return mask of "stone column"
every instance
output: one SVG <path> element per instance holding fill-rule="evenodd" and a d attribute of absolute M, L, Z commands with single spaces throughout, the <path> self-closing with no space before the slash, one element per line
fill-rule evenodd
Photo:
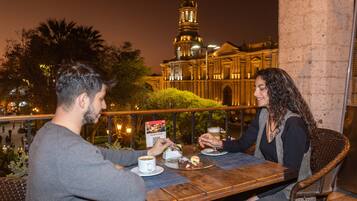
<path fill-rule="evenodd" d="M 317 122 L 319 127 L 329 128 L 335 130 L 340 131 L 342 126 L 341 124 L 345 89 L 345 81 L 347 77 L 347 70 L 348 64 L 350 43 L 352 31 L 353 12 L 354 0 L 279 0 L 279 66 L 284 69 L 292 76 L 305 99 L 309 105 Z"/>

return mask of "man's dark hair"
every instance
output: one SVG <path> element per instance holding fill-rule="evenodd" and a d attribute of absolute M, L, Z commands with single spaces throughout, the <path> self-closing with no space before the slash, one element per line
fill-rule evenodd
<path fill-rule="evenodd" d="M 79 63 L 76 64 L 63 66 L 59 69 L 56 84 L 57 106 L 63 105 L 70 108 L 74 101 L 80 94 L 85 93 L 92 99 L 94 98 L 95 94 L 101 90 L 103 86 L 108 85 L 104 81 L 102 76 L 87 65 Z"/>

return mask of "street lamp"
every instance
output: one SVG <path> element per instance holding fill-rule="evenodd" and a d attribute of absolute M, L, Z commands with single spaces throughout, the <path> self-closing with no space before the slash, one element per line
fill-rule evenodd
<path fill-rule="evenodd" d="M 128 127 L 127 129 L 126 127 L 126 132 L 129 134 L 131 134 L 132 130 L 132 128 Z"/>
<path fill-rule="evenodd" d="M 215 50 L 220 48 L 220 46 L 214 44 L 210 44 L 206 46 L 194 45 L 190 48 L 193 50 L 195 50 L 204 49 L 205 51 L 205 56 L 206 72 L 206 79 L 208 79 L 208 50 L 211 49 Z"/>
<path fill-rule="evenodd" d="M 122 127 L 122 125 L 120 124 L 116 124 L 117 130 L 120 131 L 121 131 Z"/>
<path fill-rule="evenodd" d="M 208 80 L 208 50 L 211 49 L 215 50 L 220 48 L 220 46 L 214 44 L 210 44 L 206 46 L 194 45 L 191 47 L 191 50 L 195 50 L 204 49 L 205 51 L 205 57 L 206 73 L 205 89 L 205 93 L 207 97 L 208 98 L 209 98 L 208 91 L 209 93 L 208 88 L 208 82 L 207 84 Z"/>

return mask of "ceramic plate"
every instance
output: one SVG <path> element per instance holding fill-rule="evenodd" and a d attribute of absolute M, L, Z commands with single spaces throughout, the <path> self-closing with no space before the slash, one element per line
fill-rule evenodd
<path fill-rule="evenodd" d="M 200 159 L 200 163 L 197 165 L 193 165 L 193 164 L 189 162 L 187 157 L 183 157 L 180 159 L 173 159 L 165 160 L 164 163 L 165 166 L 170 168 L 182 170 L 199 170 L 209 168 L 215 165 L 214 164 L 211 160 L 210 160 L 206 158 L 202 158 Z M 185 160 L 181 159 L 183 158 L 187 159 Z"/>
<path fill-rule="evenodd" d="M 131 173 L 132 172 L 138 175 L 143 177 L 146 176 L 152 176 L 160 174 L 164 171 L 164 168 L 160 167 L 161 166 L 156 166 L 156 169 L 152 172 L 148 173 L 144 173 L 140 172 L 138 167 L 135 167 L 131 169 Z"/>
<path fill-rule="evenodd" d="M 211 148 L 205 148 L 207 149 L 203 149 L 201 152 L 201 154 L 211 156 L 217 156 L 224 155 L 228 153 L 227 151 L 218 151 Z"/>

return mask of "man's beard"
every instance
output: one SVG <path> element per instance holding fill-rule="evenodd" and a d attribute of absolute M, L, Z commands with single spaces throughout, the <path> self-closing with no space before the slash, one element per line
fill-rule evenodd
<path fill-rule="evenodd" d="M 97 115 L 95 114 L 92 106 L 90 105 L 88 109 L 85 113 L 83 117 L 83 124 L 97 123 L 96 122 L 97 120 L 99 115 Z"/>

